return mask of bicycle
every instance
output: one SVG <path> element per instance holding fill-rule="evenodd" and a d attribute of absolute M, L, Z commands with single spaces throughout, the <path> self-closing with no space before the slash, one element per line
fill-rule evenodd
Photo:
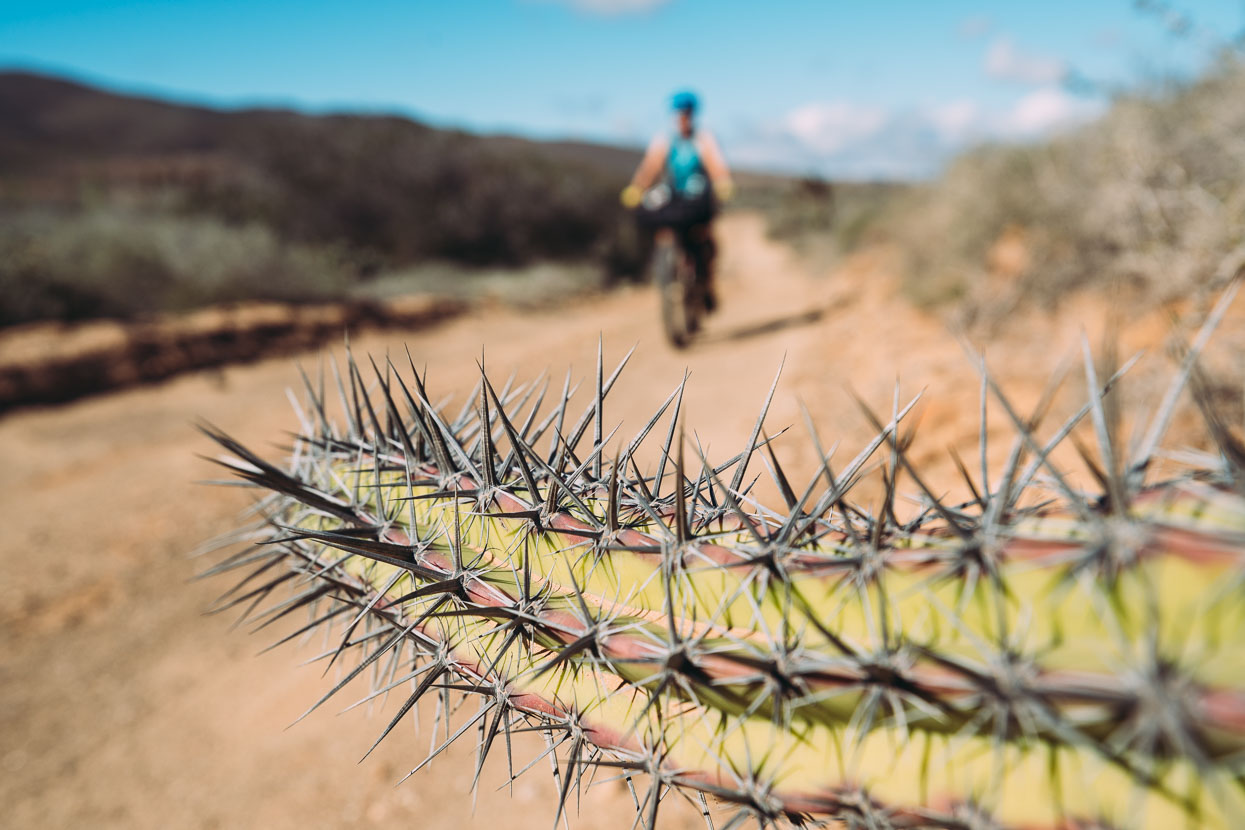
<path fill-rule="evenodd" d="M 675 348 L 685 348 L 700 329 L 702 319 L 708 311 L 705 300 L 708 263 L 699 243 L 693 238 L 704 226 L 665 230 L 658 233 L 652 260 L 653 281 L 658 289 L 661 319 L 666 337 Z"/>
<path fill-rule="evenodd" d="M 650 261 L 651 277 L 659 295 L 660 315 L 664 332 L 669 342 L 676 348 L 685 348 L 699 331 L 702 319 L 710 310 L 707 304 L 708 286 L 712 257 L 712 244 L 709 229 L 714 207 L 709 198 L 693 202 L 672 197 L 667 188 L 660 185 L 646 193 L 638 215 L 640 222 L 655 231 L 654 246 Z"/>

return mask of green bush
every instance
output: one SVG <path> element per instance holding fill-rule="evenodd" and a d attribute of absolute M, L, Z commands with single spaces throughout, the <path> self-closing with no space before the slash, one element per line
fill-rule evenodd
<path fill-rule="evenodd" d="M 231 226 L 214 218 L 151 214 L 111 206 L 72 212 L 26 211 L 4 217 L 0 226 L 0 326 L 37 319 L 69 320 L 95 316 L 125 317 L 241 299 L 312 301 L 341 295 L 350 281 L 346 272 L 327 252 L 282 242 L 270 229 L 258 224 Z"/>

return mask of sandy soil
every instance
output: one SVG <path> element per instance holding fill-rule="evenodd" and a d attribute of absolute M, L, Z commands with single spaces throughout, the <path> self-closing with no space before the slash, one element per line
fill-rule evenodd
<path fill-rule="evenodd" d="M 431 736 L 400 729 L 362 766 L 355 763 L 384 723 L 360 710 L 336 717 L 330 705 L 288 731 L 284 728 L 327 688 L 319 667 L 297 665 L 313 652 L 285 648 L 254 657 L 267 640 L 230 630 L 230 620 L 200 614 L 224 584 L 190 581 L 196 566 L 185 554 L 202 541 L 229 528 L 248 500 L 240 490 L 195 485 L 215 472 L 194 454 L 213 451 L 190 423 L 204 418 L 260 448 L 296 426 L 283 392 L 298 379 L 291 361 L 284 357 L 195 374 L 54 408 L 20 411 L 0 420 L 0 574 L 0 824 L 12 827 L 361 827 L 376 826 L 549 828 L 553 818 L 553 784 L 538 770 L 517 783 L 513 798 L 493 790 L 504 778 L 504 763 L 491 762 L 475 804 L 468 791 L 474 758 L 465 744 L 398 788 L 393 786 L 423 755 Z M 491 372 L 529 377 L 547 368 L 559 379 L 570 364 L 585 378 L 593 371 L 598 334 L 603 334 L 608 362 L 638 342 L 635 358 L 607 405 L 607 416 L 635 428 L 691 368 L 688 423 L 718 457 L 737 452 L 784 354 L 787 363 L 768 425 L 800 425 L 798 398 L 808 403 L 824 439 L 843 439 L 845 457 L 867 436 L 866 425 L 845 389 L 849 386 L 880 409 L 889 409 L 897 377 L 905 395 L 929 388 L 917 449 L 941 484 L 950 483 L 945 446 L 975 452 L 977 380 L 972 366 L 941 321 L 898 298 L 885 252 L 869 254 L 830 274 L 812 274 L 787 251 L 766 240 L 759 217 L 735 214 L 721 224 L 723 309 L 695 349 L 676 354 L 659 337 L 654 295 L 638 288 L 532 313 L 488 307 L 420 332 L 370 334 L 354 342 L 356 350 L 382 353 L 408 345 L 440 392 L 467 392 L 483 346 Z M 1082 327 L 1095 342 L 1101 335 L 1102 302 L 1072 299 L 1055 317 L 1029 314 L 990 343 L 990 359 L 1021 405 L 1031 405 L 1056 362 L 1076 350 Z M 630 798 L 619 784 L 606 784 L 587 794 L 574 827 L 630 827 Z M 1167 322 L 1156 314 L 1130 320 L 1120 333 L 1126 348 L 1161 344 Z M 805 442 L 793 436 L 779 455 L 797 476 L 813 473 Z M 997 416 L 992 423 L 992 458 L 1006 451 L 1006 430 Z M 696 826 L 699 818 L 686 810 L 668 815 L 670 827 Z"/>

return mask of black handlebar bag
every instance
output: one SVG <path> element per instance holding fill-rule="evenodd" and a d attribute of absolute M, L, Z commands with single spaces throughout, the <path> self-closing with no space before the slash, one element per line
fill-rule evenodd
<path fill-rule="evenodd" d="M 636 212 L 637 220 L 641 227 L 652 229 L 663 227 L 684 227 L 706 223 L 713 219 L 717 211 L 717 205 L 711 189 L 706 187 L 696 194 L 684 194 L 660 187 L 648 192 Z"/>

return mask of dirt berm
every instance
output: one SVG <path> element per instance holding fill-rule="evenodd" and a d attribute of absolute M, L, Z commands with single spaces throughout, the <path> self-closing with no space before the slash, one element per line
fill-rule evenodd
<path fill-rule="evenodd" d="M 466 308 L 465 302 L 449 298 L 414 296 L 387 301 L 300 305 L 273 303 L 246 303 L 139 321 L 100 321 L 76 324 L 42 323 L 19 326 L 0 333 L 0 412 L 25 405 L 63 402 L 104 391 L 167 378 L 180 373 L 302 351 L 362 329 L 416 329 L 455 316 Z"/>

